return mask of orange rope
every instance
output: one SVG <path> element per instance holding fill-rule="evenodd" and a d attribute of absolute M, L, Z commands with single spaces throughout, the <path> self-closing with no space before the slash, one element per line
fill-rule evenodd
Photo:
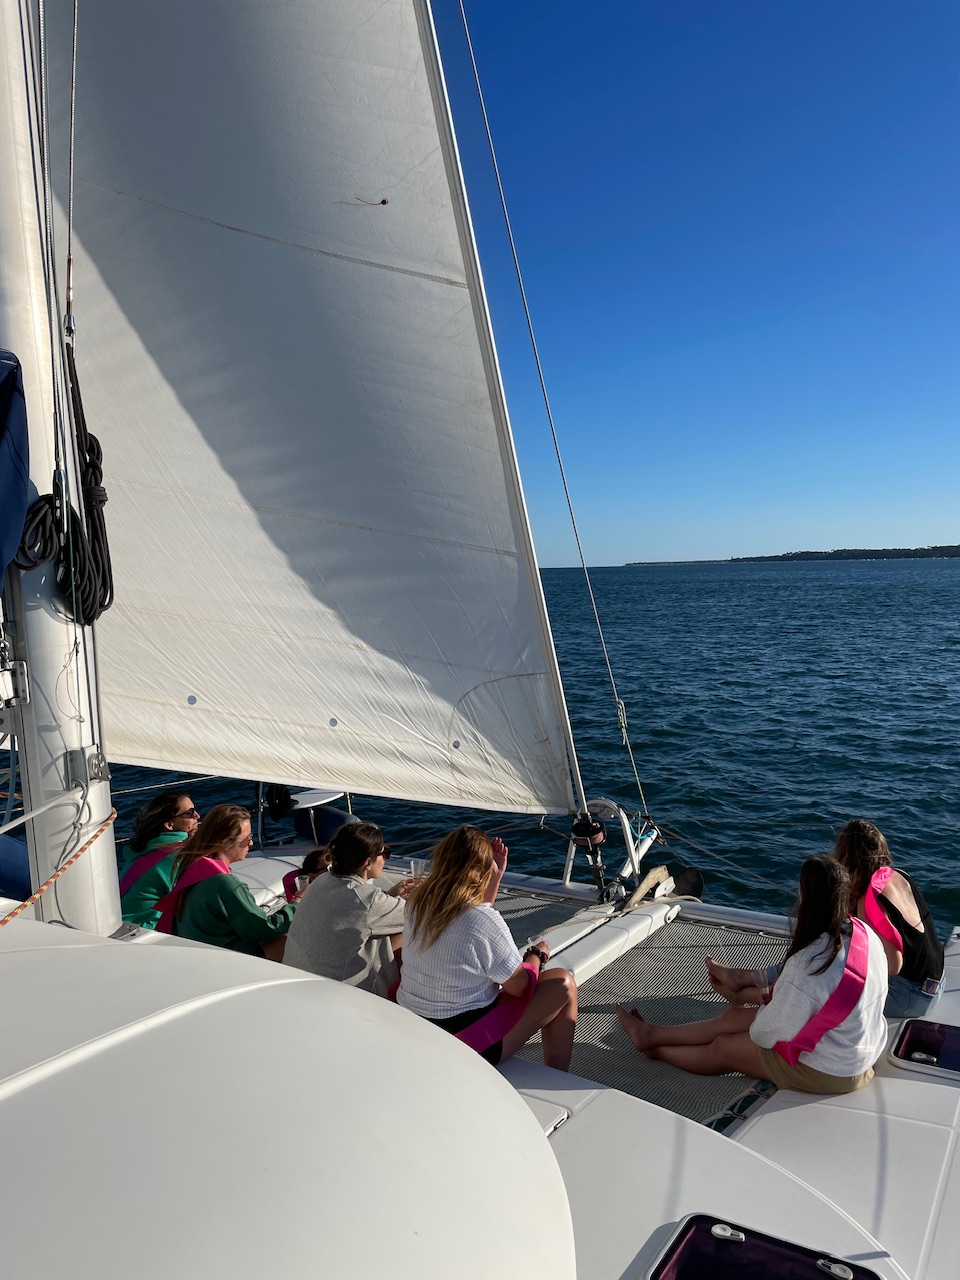
<path fill-rule="evenodd" d="M 100 836 L 117 817 L 117 811 L 112 809 L 110 815 L 90 838 L 26 900 L 20 904 L 0 920 L 0 927 L 6 925 L 28 907 L 35 903 L 42 895 Z"/>

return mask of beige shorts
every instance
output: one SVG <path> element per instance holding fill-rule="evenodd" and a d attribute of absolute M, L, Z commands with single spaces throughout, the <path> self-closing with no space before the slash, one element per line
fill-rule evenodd
<path fill-rule="evenodd" d="M 825 1094 L 843 1094 L 853 1092 L 867 1084 L 875 1075 L 872 1067 L 857 1075 L 846 1077 L 832 1076 L 801 1063 L 791 1066 L 774 1050 L 758 1046 L 766 1075 L 779 1088 Z"/>

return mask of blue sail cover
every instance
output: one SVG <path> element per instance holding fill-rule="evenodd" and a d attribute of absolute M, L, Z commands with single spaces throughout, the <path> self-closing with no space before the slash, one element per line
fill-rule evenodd
<path fill-rule="evenodd" d="M 0 572 L 4 571 L 15 555 L 21 540 L 28 502 L 29 461 L 25 405 L 20 366 L 17 357 L 8 351 L 0 350 Z"/>

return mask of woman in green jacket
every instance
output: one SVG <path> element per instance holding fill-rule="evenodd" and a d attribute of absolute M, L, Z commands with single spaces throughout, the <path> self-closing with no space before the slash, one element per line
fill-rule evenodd
<path fill-rule="evenodd" d="M 276 960 L 281 960 L 287 933 L 296 910 L 298 898 L 269 915 L 257 904 L 248 886 L 231 874 L 232 864 L 245 858 L 252 843 L 250 814 L 245 808 L 235 805 L 218 805 L 210 810 L 201 828 L 183 844 L 174 859 L 175 886 L 157 905 L 162 914 L 157 930 L 193 940 Z"/>
<path fill-rule="evenodd" d="M 168 791 L 153 797 L 138 813 L 127 849 L 126 860 L 120 880 L 121 905 L 124 921 L 153 929 L 161 917 L 156 902 L 173 888 L 173 864 L 176 853 L 187 839 L 197 831 L 200 816 L 189 795 Z"/>

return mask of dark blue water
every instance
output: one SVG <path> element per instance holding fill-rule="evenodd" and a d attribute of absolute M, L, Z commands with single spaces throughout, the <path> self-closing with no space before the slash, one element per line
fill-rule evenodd
<path fill-rule="evenodd" d="M 591 579 L 650 814 L 671 836 L 662 857 L 674 867 L 691 863 L 704 871 L 707 898 L 780 911 L 789 908 L 800 862 L 810 854 L 830 850 L 836 830 L 852 816 L 869 817 L 886 833 L 897 862 L 917 877 L 941 926 L 960 920 L 957 854 L 960 811 L 960 561 L 904 561 L 761 564 L 681 564 L 595 569 Z M 634 812 L 642 805 L 621 739 L 612 695 L 582 577 L 577 570 L 546 570 L 543 579 L 587 794 L 606 794 Z M 416 853 L 470 814 L 354 796 L 355 811 L 381 824 L 399 852 Z M 554 874 L 562 863 L 566 843 L 557 836 L 479 814 L 472 816 L 489 829 L 506 829 L 513 867 Z M 201 808 L 219 799 L 251 803 L 253 785 L 211 781 L 190 784 L 190 793 Z M 114 780 L 118 790 L 167 777 L 117 766 Z M 118 795 L 122 837 L 142 796 Z M 565 833 L 565 822 L 553 818 L 549 826 Z"/>

